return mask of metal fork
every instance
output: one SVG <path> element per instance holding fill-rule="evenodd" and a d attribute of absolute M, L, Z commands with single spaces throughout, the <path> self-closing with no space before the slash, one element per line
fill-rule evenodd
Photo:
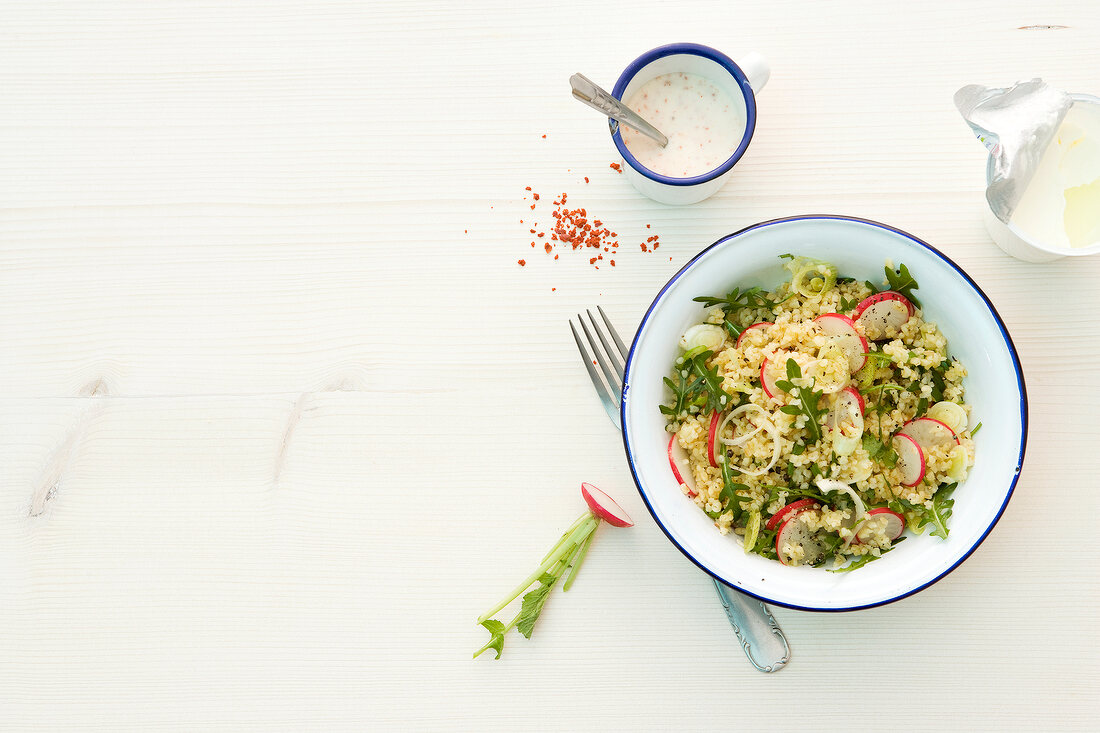
<path fill-rule="evenodd" d="M 713 579 L 714 586 L 731 625 L 749 660 L 755 668 L 763 672 L 774 672 L 786 665 L 790 657 L 790 647 L 783 632 L 765 604 Z M 627 348 L 601 307 L 597 307 L 604 329 L 590 311 L 586 309 L 588 324 L 580 313 L 577 318 L 591 352 L 591 357 L 571 319 L 569 324 L 589 376 L 604 408 L 613 423 L 621 430 L 620 407 L 624 377 L 624 367 L 628 354 Z"/>

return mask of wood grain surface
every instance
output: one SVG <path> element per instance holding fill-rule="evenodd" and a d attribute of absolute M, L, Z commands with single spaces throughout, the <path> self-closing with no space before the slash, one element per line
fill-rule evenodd
<path fill-rule="evenodd" d="M 981 226 L 984 153 L 950 103 L 958 86 L 1039 77 L 1072 91 L 1100 93 L 1100 16 L 1094 2 L 767 3 L 257 2 L 8 2 L 0 7 L 0 730 L 382 730 L 560 731 L 878 728 L 975 731 L 1096 729 L 1099 575 L 1091 547 L 1097 510 L 1099 259 L 1026 265 L 997 250 Z M 598 303 L 629 333 L 660 286 L 701 247 L 754 221 L 801 213 L 844 213 L 888 222 L 928 240 L 957 260 L 987 291 L 1016 339 L 1030 390 L 1031 432 L 1023 477 L 1001 523 L 973 557 L 937 585 L 901 603 L 859 613 L 822 615 L 775 609 L 794 649 L 790 666 L 771 677 L 746 663 L 708 582 L 659 532 L 633 489 L 620 444 L 578 362 L 566 318 Z M 617 160 L 600 117 L 569 99 L 567 77 L 578 70 L 606 86 L 642 50 L 681 39 L 767 56 L 773 67 L 752 146 L 719 196 L 685 209 L 644 200 L 608 164 Z M 503 660 L 469 659 L 485 639 L 473 619 L 523 576 L 582 508 L 576 487 L 585 479 L 616 495 L 639 522 L 631 531 L 602 530 L 573 591 L 551 600 L 532 640 L 509 639 Z M 543 231 L 560 192 L 617 231 L 623 250 L 613 269 L 566 251 L 557 261 L 530 246 L 532 217 Z M 656 233 L 661 249 L 644 254 L 638 244 Z M 525 186 L 543 195 L 534 212 Z"/>

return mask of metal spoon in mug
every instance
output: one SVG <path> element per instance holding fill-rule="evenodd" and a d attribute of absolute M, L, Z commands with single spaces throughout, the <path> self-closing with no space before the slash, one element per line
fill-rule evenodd
<path fill-rule="evenodd" d="M 627 106 L 583 75 L 577 73 L 569 77 L 573 96 L 580 101 L 614 119 L 635 129 L 659 143 L 662 148 L 668 144 L 668 138 Z"/>

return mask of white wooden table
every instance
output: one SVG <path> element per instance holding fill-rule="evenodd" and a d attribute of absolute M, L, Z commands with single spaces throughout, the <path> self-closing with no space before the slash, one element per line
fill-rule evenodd
<path fill-rule="evenodd" d="M 988 240 L 980 220 L 984 154 L 950 103 L 963 83 L 1005 84 L 1038 75 L 1068 90 L 1100 93 L 1100 14 L 1093 3 L 683 3 L 217 2 L 11 2 L 0 7 L 0 729 L 11 730 L 706 730 L 808 730 L 817 727 L 994 730 L 1086 730 L 1095 725 L 1099 586 L 1093 539 L 1096 530 L 1100 259 L 1033 266 L 1007 258 Z M 750 669 L 705 578 L 659 532 L 633 490 L 619 443 L 579 365 L 565 319 L 597 303 L 629 332 L 660 285 L 703 245 L 755 221 L 805 212 L 844 213 L 888 222 L 933 242 L 966 268 L 993 299 L 1015 338 L 1026 369 L 1032 432 L 1023 477 L 1000 525 L 968 562 L 932 588 L 891 607 L 834 616 L 775 609 L 795 651 L 790 667 L 771 677 Z M 733 181 L 717 197 L 687 210 L 652 204 L 608 167 L 616 159 L 601 119 L 569 98 L 566 77 L 577 70 L 608 86 L 638 52 L 677 39 L 767 55 L 774 75 L 759 99 L 758 132 Z M 585 479 L 616 495 L 639 522 L 632 531 L 602 531 L 572 592 L 552 599 L 531 641 L 511 637 L 502 661 L 469 658 L 485 637 L 473 619 L 527 572 L 582 507 L 577 487 Z M 528 208 L 525 185 L 550 198 L 562 192 L 614 227 L 625 246 L 616 267 L 593 268 L 575 252 L 555 261 L 529 247 Z M 657 232 L 661 250 L 645 255 L 636 244 Z"/>

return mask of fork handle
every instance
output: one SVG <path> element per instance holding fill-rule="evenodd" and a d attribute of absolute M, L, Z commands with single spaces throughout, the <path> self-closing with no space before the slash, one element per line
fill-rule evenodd
<path fill-rule="evenodd" d="M 759 671 L 769 673 L 777 671 L 787 664 L 790 658 L 790 647 L 783 632 L 765 604 L 718 581 L 713 580 L 716 591 L 724 608 L 729 621 L 750 662 Z"/>

